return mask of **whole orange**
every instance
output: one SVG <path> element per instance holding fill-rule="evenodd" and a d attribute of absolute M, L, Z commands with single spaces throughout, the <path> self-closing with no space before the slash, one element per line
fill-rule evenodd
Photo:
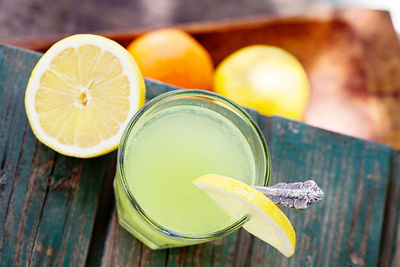
<path fill-rule="evenodd" d="M 188 34 L 183 31 L 176 29 L 166 28 L 152 31 L 139 37 L 126 47 L 135 59 L 144 77 L 150 78 L 174 85 L 184 88 L 211 90 L 214 70 L 211 58 L 209 54 L 204 47 Z"/>

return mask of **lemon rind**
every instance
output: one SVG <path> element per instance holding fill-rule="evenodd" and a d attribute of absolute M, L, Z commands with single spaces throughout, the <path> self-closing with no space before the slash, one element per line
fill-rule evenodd
<path fill-rule="evenodd" d="M 259 214 L 279 232 L 279 236 L 281 236 L 284 243 L 284 248 L 274 247 L 288 258 L 294 254 L 295 246 L 295 233 L 289 220 L 283 212 L 267 197 L 255 189 L 240 181 L 231 178 L 213 174 L 207 174 L 209 175 L 204 175 L 194 180 L 193 182 L 196 186 L 205 191 L 214 191 L 220 194 L 224 194 L 237 199 L 254 210 L 249 214 L 251 219 L 251 214 Z M 265 201 L 267 205 L 271 206 L 272 204 L 275 209 L 274 213 L 278 212 L 281 217 L 280 221 L 285 224 L 284 226 L 287 231 L 284 231 L 282 227 L 275 221 L 276 218 L 271 217 L 266 210 L 259 207 L 260 201 Z M 243 228 L 264 241 L 265 241 L 261 236 L 253 233 L 251 229 L 248 228 L 248 223 L 243 225 Z M 235 190 L 235 192 L 229 191 L 229 187 L 240 186 L 246 190 Z M 249 192 L 253 195 L 257 195 L 255 203 L 248 196 L 249 194 L 244 194 L 241 192 Z M 223 182 L 222 183 L 214 182 L 219 179 Z"/>
<path fill-rule="evenodd" d="M 83 158 L 87 158 L 99 156 L 110 152 L 118 147 L 121 137 L 126 126 L 137 110 L 144 104 L 145 92 L 145 84 L 138 66 L 129 52 L 117 43 L 107 38 L 96 35 L 88 34 L 78 34 L 66 38 L 53 45 L 42 57 L 38 62 L 33 70 L 26 89 L 25 102 L 26 113 L 32 129 L 37 139 L 54 150 L 64 155 Z M 119 61 L 125 74 L 129 81 L 130 89 L 130 107 L 126 120 L 120 124 L 120 128 L 116 135 L 111 138 L 105 140 L 94 146 L 86 148 L 81 148 L 74 145 L 65 145 L 61 143 L 55 138 L 48 135 L 42 128 L 34 106 L 35 102 L 35 96 L 37 91 L 40 87 L 40 79 L 44 73 L 48 70 L 52 60 L 63 50 L 72 47 L 78 47 L 83 45 L 93 45 L 99 47 L 103 51 L 107 51 L 114 55 Z"/>

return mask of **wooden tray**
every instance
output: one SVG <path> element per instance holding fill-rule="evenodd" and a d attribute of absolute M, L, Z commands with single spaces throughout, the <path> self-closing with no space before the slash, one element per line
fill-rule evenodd
<path fill-rule="evenodd" d="M 308 124 L 346 134 L 371 140 L 376 140 L 400 148 L 400 46 L 388 13 L 383 11 L 360 9 L 343 9 L 303 15 L 298 17 L 282 18 L 261 17 L 249 19 L 210 23 L 177 25 L 176 27 L 187 31 L 203 44 L 210 53 L 216 65 L 232 52 L 244 46 L 261 43 L 280 46 L 294 54 L 303 63 L 310 78 L 312 90 L 311 99 L 304 120 Z M 0 40 L 0 42 L 7 43 L 39 51 L 44 51 L 62 36 L 54 37 L 26 39 Z M 125 46 L 136 37 L 150 29 L 132 31 L 106 32 L 99 33 L 119 42 Z"/>
<path fill-rule="evenodd" d="M 205 244 L 182 248 L 152 251 L 121 228 L 115 215 L 112 182 L 115 172 L 116 151 L 95 159 L 78 159 L 60 155 L 37 141 L 32 132 L 26 117 L 24 106 L 25 88 L 32 69 L 42 54 L 0 45 L 0 159 L 0 266 L 203 266 L 377 266 L 400 266 L 398 233 L 400 198 L 400 153 L 385 145 L 341 135 L 304 124 L 276 117 L 264 117 L 252 111 L 253 116 L 265 135 L 271 152 L 272 182 L 314 178 L 325 191 L 325 199 L 305 212 L 285 210 L 293 224 L 297 234 L 297 246 L 295 255 L 288 260 L 269 246 L 241 229 L 226 237 Z M 149 80 L 146 82 L 148 98 L 176 88 Z"/>

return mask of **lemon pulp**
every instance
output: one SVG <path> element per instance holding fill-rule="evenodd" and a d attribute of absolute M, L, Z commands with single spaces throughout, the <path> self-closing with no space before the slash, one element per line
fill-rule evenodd
<path fill-rule="evenodd" d="M 144 81 L 133 59 L 125 49 L 118 44 L 103 37 L 92 35 L 75 35 L 62 40 L 49 49 L 33 70 L 26 90 L 25 104 L 28 117 L 33 130 L 38 139 L 55 150 L 63 154 L 80 157 L 90 157 L 100 155 L 112 150 L 118 146 L 123 130 L 134 113 L 144 102 Z"/>

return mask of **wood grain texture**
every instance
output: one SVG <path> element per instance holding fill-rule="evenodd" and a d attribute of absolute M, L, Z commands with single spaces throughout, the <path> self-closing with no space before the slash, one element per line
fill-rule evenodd
<path fill-rule="evenodd" d="M 323 188 L 325 195 L 323 202 L 313 206 L 304 212 L 293 210 L 285 210 L 291 220 L 297 233 L 297 250 L 295 255 L 288 260 L 281 257 L 269 247 L 262 244 L 257 240 L 254 246 L 257 248 L 251 258 L 256 262 L 266 258 L 272 259 L 272 263 L 281 266 L 295 266 L 299 264 L 305 266 L 375 266 L 378 260 L 379 244 L 381 236 L 381 230 L 385 203 L 385 192 L 390 173 L 390 163 L 392 152 L 391 147 L 329 132 L 303 124 L 274 117 L 271 122 L 261 116 L 259 123 L 265 133 L 269 131 L 268 137 L 272 158 L 272 183 L 283 180 L 290 181 L 313 178 Z"/>
<path fill-rule="evenodd" d="M 1 233 L 0 246 L 0 253 L 1 265 L 7 266 L 16 265 L 40 266 L 59 265 L 67 265 L 81 266 L 85 263 L 95 219 L 104 187 L 108 180 L 112 180 L 115 173 L 115 152 L 96 159 L 84 160 L 66 157 L 56 153 L 36 140 L 28 124 L 24 108 L 24 100 L 25 88 L 32 69 L 41 55 L 37 53 L 28 52 L 18 49 L 0 46 L 0 96 L 2 103 L 0 116 L 1 160 L 0 205 L 0 229 Z"/>
<path fill-rule="evenodd" d="M 95 159 L 84 160 L 62 156 L 38 142 L 32 134 L 24 112 L 24 92 L 29 74 L 40 54 L 3 46 L 0 49 L 0 98 L 5 105 L 0 105 L 0 266 L 20 265 L 47 266 L 51 265 L 96 266 L 308 266 L 375 266 L 378 262 L 385 266 L 396 266 L 399 258 L 398 232 L 396 227 L 399 223 L 398 192 L 399 154 L 393 159 L 393 150 L 388 146 L 345 136 L 277 117 L 268 118 L 251 111 L 263 132 L 269 145 L 272 158 L 272 182 L 315 179 L 325 191 L 325 199 L 306 211 L 284 210 L 291 220 L 297 233 L 297 248 L 294 256 L 288 260 L 266 244 L 242 230 L 208 243 L 189 247 L 152 251 L 122 229 L 118 224 L 113 207 L 111 182 L 115 171 L 115 152 Z M 162 83 L 146 80 L 148 98 L 152 98 L 160 93 L 175 89 Z M 385 202 L 388 189 L 388 201 Z"/>
<path fill-rule="evenodd" d="M 107 236 L 105 249 L 101 262 L 101 266 L 113 266 L 117 267 L 130 266 L 164 266 L 167 261 L 167 250 L 161 250 L 153 251 L 147 247 L 137 239 L 133 237 L 119 225 L 117 216 L 114 210 L 112 218 L 109 232 Z"/>
<path fill-rule="evenodd" d="M 400 151 L 396 151 L 393 156 L 390 180 L 388 184 L 388 192 L 386 200 L 386 208 L 385 212 L 383 233 L 381 245 L 380 250 L 380 260 L 379 265 L 383 267 L 396 266 L 400 266 L 400 196 Z"/>

